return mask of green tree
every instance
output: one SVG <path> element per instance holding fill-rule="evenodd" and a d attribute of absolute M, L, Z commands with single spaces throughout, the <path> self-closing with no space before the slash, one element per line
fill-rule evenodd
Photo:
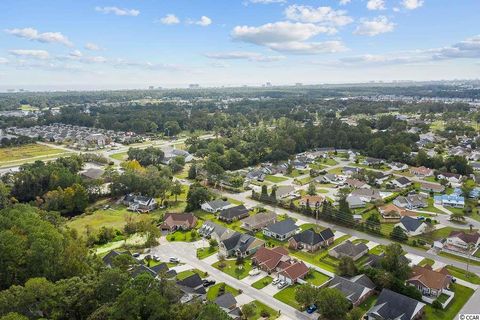
<path fill-rule="evenodd" d="M 199 320 L 213 320 L 211 319 L 220 320 L 229 320 L 231 319 L 228 314 L 224 311 L 217 305 L 213 303 L 208 303 L 202 306 L 200 313 L 196 319 Z"/>
<path fill-rule="evenodd" d="M 399 226 L 395 226 L 391 233 L 390 234 L 390 238 L 397 241 L 403 242 L 408 240 L 408 237 L 404 230 Z"/>
<path fill-rule="evenodd" d="M 175 196 L 175 204 L 177 201 L 177 197 L 182 194 L 182 186 L 180 182 L 179 181 L 175 181 L 171 188 L 170 192 L 172 193 L 170 194 Z"/>
<path fill-rule="evenodd" d="M 324 318 L 332 320 L 337 319 L 345 319 L 351 304 L 345 297 L 342 292 L 337 289 L 333 288 L 323 288 L 318 295 L 316 303 L 320 313 Z"/>
<path fill-rule="evenodd" d="M 385 254 L 382 260 L 382 267 L 387 271 L 392 273 L 397 278 L 401 280 L 406 280 L 411 273 L 411 269 L 409 266 L 409 261 L 404 257 L 404 253 L 402 247 L 397 243 L 392 243 L 385 248 Z"/>
<path fill-rule="evenodd" d="M 304 284 L 300 286 L 295 290 L 295 299 L 300 305 L 304 306 L 308 306 L 315 303 L 317 300 L 318 293 L 318 289 L 315 287 L 309 284 Z"/>
<path fill-rule="evenodd" d="M 186 211 L 192 211 L 200 208 L 202 203 L 204 203 L 210 200 L 211 199 L 211 195 L 207 188 L 204 187 L 199 184 L 194 184 L 190 185 L 186 200 L 187 200 L 187 204 Z"/>
<path fill-rule="evenodd" d="M 197 166 L 196 164 L 192 164 L 189 169 L 188 173 L 188 177 L 187 178 L 192 180 L 196 179 L 197 175 Z"/>
<path fill-rule="evenodd" d="M 316 188 L 314 183 L 312 182 L 311 182 L 308 187 L 307 193 L 312 196 L 315 195 L 316 195 Z"/>
<path fill-rule="evenodd" d="M 249 319 L 253 317 L 256 313 L 256 305 L 253 303 L 247 303 L 249 304 L 244 304 L 241 308 L 242 314 L 242 318 L 245 319 Z"/>
<path fill-rule="evenodd" d="M 345 276 L 352 277 L 356 275 L 357 275 L 358 271 L 356 266 L 352 258 L 346 256 L 342 257 L 341 256 L 339 263 L 337 267 L 337 273 L 341 276 Z"/>
<path fill-rule="evenodd" d="M 0 181 L 0 209 L 6 208 L 10 203 L 10 199 L 9 198 L 10 194 L 10 190 L 4 183 Z"/>

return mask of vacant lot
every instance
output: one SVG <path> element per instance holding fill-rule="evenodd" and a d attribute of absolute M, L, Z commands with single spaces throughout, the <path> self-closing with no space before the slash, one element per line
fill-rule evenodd
<path fill-rule="evenodd" d="M 36 157 L 40 158 L 66 153 L 65 150 L 49 147 L 44 145 L 36 144 L 29 144 L 23 146 L 3 148 L 0 149 L 0 165 L 14 162 L 20 160 L 27 160 Z"/>

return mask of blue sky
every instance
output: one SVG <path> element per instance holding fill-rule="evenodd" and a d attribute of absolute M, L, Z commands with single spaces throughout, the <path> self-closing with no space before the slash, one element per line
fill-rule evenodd
<path fill-rule="evenodd" d="M 269 81 L 275 84 L 362 82 L 367 81 L 465 79 L 480 78 L 480 0 L 264 0 L 123 0 L 101 1 L 1 0 L 0 5 L 0 88 L 54 89 L 139 88 L 148 86 L 181 87 L 195 82 L 205 86 L 224 85 L 257 85 Z"/>

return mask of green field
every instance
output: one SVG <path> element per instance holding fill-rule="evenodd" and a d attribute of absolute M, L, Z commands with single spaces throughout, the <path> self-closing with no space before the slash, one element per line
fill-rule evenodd
<path fill-rule="evenodd" d="M 470 299 L 474 292 L 474 290 L 470 288 L 465 287 L 458 284 L 452 284 L 451 291 L 455 291 L 455 296 L 449 304 L 444 310 L 439 310 L 433 309 L 431 305 L 427 305 L 425 308 L 425 319 L 432 320 L 453 320 L 466 302 Z"/>
<path fill-rule="evenodd" d="M 319 272 L 315 270 L 311 270 L 307 276 L 306 275 L 305 281 L 315 286 L 319 286 L 323 284 L 329 280 L 330 278 L 324 274 Z"/>
<path fill-rule="evenodd" d="M 207 292 L 206 298 L 210 301 L 214 301 L 218 296 L 220 286 L 225 285 L 225 292 L 229 292 L 232 293 L 233 296 L 236 296 L 240 294 L 239 290 L 236 289 L 226 284 L 222 283 L 218 283 L 209 288 Z"/>
<path fill-rule="evenodd" d="M 252 265 L 251 260 L 247 259 L 244 262 L 243 266 L 237 266 L 236 264 L 236 260 L 226 260 L 222 262 L 225 264 L 225 268 L 221 268 L 222 261 L 218 261 L 213 264 L 212 266 L 225 273 L 237 279 L 242 279 L 248 276 L 248 274 L 252 269 Z"/>
<path fill-rule="evenodd" d="M 14 147 L 0 148 L 0 164 L 14 163 L 16 161 L 23 160 L 27 160 L 35 158 L 40 158 L 38 159 L 47 158 L 50 156 L 58 155 L 64 153 L 69 153 L 64 150 L 43 145 L 37 144 L 30 144 L 26 145 Z"/>
<path fill-rule="evenodd" d="M 273 278 L 269 276 L 267 276 L 253 283 L 251 286 L 255 288 L 260 290 L 261 289 L 265 287 L 270 284 L 273 280 Z"/>
<path fill-rule="evenodd" d="M 110 157 L 116 160 L 124 161 L 125 160 L 128 158 L 127 152 L 121 152 L 119 153 L 115 153 L 110 155 Z"/>
<path fill-rule="evenodd" d="M 197 258 L 201 260 L 202 259 L 204 259 L 218 252 L 218 247 L 213 248 L 207 247 L 205 248 L 198 248 L 197 251 Z"/>
<path fill-rule="evenodd" d="M 257 300 L 255 300 L 250 303 L 256 304 L 255 305 L 255 315 L 251 317 L 248 318 L 248 320 L 254 320 L 261 319 L 272 320 L 277 318 L 278 316 L 278 312 L 270 307 L 261 302 Z M 270 315 L 266 318 L 261 317 L 262 312 L 266 312 Z"/>
<path fill-rule="evenodd" d="M 295 292 L 297 285 L 291 285 L 293 286 L 289 286 L 275 294 L 273 297 L 282 302 L 293 307 L 294 308 L 300 310 L 301 305 L 300 307 L 299 303 L 295 300 Z"/>
<path fill-rule="evenodd" d="M 288 180 L 288 178 L 282 177 L 281 176 L 267 175 L 265 178 L 265 180 L 273 183 L 279 183 Z"/>

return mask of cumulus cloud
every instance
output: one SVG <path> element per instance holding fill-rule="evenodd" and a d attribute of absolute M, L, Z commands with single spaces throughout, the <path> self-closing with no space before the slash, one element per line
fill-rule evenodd
<path fill-rule="evenodd" d="M 81 57 L 83 56 L 82 52 L 78 50 L 73 50 L 75 51 L 70 52 L 70 56 L 75 57 Z"/>
<path fill-rule="evenodd" d="M 387 17 L 383 16 L 378 17 L 370 20 L 366 19 L 361 20 L 360 24 L 357 27 L 354 33 L 360 35 L 375 36 L 381 34 L 391 32 L 394 30 L 395 24 L 389 21 Z"/>
<path fill-rule="evenodd" d="M 402 3 L 402 4 L 405 8 L 409 10 L 413 10 L 418 8 L 424 5 L 424 0 L 403 0 Z"/>
<path fill-rule="evenodd" d="M 167 14 L 167 15 L 159 20 L 160 22 L 161 23 L 167 25 L 172 25 L 180 23 L 180 19 L 178 17 L 173 14 Z"/>
<path fill-rule="evenodd" d="M 207 26 L 211 24 L 212 22 L 212 20 L 210 18 L 206 16 L 202 16 L 199 21 L 196 21 L 195 24 L 202 26 Z"/>
<path fill-rule="evenodd" d="M 85 49 L 92 51 L 97 51 L 101 50 L 101 47 L 98 45 L 94 43 L 88 42 L 90 43 L 86 43 L 84 47 L 85 47 Z"/>
<path fill-rule="evenodd" d="M 317 23 L 334 26 L 343 26 L 353 22 L 353 19 L 347 15 L 347 12 L 343 10 L 335 10 L 330 7 L 319 7 L 315 8 L 310 6 L 296 5 L 291 5 L 285 9 L 285 14 L 286 18 L 290 20 L 297 21 L 305 23 Z"/>
<path fill-rule="evenodd" d="M 44 60 L 49 58 L 50 56 L 48 52 L 44 50 L 38 50 L 20 49 L 16 49 L 14 50 L 9 50 L 9 53 L 17 57 L 27 58 L 40 59 Z"/>
<path fill-rule="evenodd" d="M 346 49 L 341 42 L 336 41 L 316 42 L 308 43 L 306 41 L 319 34 L 331 34 L 335 32 L 334 28 L 318 25 L 311 23 L 305 23 L 284 21 L 282 22 L 269 23 L 257 27 L 247 26 L 236 26 L 232 32 L 232 37 L 236 40 L 267 47 L 276 51 L 300 54 L 309 54 L 344 51 Z"/>
<path fill-rule="evenodd" d="M 341 5 L 346 5 L 350 3 L 352 1 L 350 0 L 340 0 L 339 3 Z"/>
<path fill-rule="evenodd" d="M 97 7 L 99 6 L 95 7 L 95 11 L 100 12 L 106 14 L 113 14 L 119 16 L 138 16 L 140 13 L 140 11 L 135 9 L 131 9 L 121 8 L 113 6 L 103 7 Z"/>
<path fill-rule="evenodd" d="M 223 60 L 246 60 L 258 62 L 271 62 L 280 61 L 286 58 L 283 56 L 266 56 L 259 53 L 253 52 L 248 52 L 235 51 L 231 52 L 213 53 L 208 53 L 204 55 L 210 59 Z"/>
<path fill-rule="evenodd" d="M 367 3 L 367 9 L 372 10 L 385 10 L 385 1 L 383 0 L 369 0 Z"/>
<path fill-rule="evenodd" d="M 47 32 L 41 33 L 37 30 L 29 27 L 30 28 L 22 28 L 6 29 L 5 32 L 14 36 L 26 39 L 33 41 L 38 41 L 44 43 L 57 43 L 65 45 L 70 47 L 73 45 L 70 41 L 66 36 L 59 32 Z"/>

